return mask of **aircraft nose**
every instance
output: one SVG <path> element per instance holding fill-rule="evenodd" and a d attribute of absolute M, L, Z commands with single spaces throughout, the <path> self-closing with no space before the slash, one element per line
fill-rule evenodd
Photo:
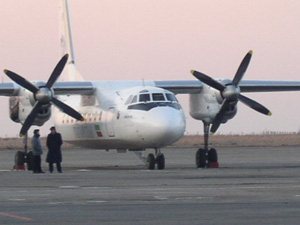
<path fill-rule="evenodd" d="M 176 110 L 172 108 L 158 108 L 150 111 L 146 119 L 145 117 L 146 122 L 146 126 L 144 127 L 144 131 L 145 137 L 149 137 L 149 139 L 155 146 L 153 147 L 160 147 L 164 146 L 169 145 L 180 139 L 183 135 L 185 130 L 185 117 L 182 110 Z"/>

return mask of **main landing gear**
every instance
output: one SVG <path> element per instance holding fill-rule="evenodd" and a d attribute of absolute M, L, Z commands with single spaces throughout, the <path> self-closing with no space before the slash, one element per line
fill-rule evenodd
<path fill-rule="evenodd" d="M 212 148 L 210 149 L 208 148 L 209 136 L 209 132 L 210 124 L 206 122 L 202 122 L 204 123 L 204 148 L 199 148 L 196 153 L 196 167 L 199 168 L 206 168 L 204 167 L 213 168 L 217 168 L 219 167 L 217 153 L 216 149 Z"/>
<path fill-rule="evenodd" d="M 155 168 L 155 164 L 157 164 L 157 169 L 159 170 L 163 170 L 165 167 L 165 159 L 164 154 L 162 154 L 160 150 L 156 148 L 155 151 L 155 157 L 153 153 L 148 154 L 147 160 L 146 161 L 146 165 L 149 170 L 154 170 Z"/>
<path fill-rule="evenodd" d="M 27 152 L 28 137 L 27 132 L 24 136 L 23 141 L 24 147 L 24 151 L 17 151 L 15 155 L 15 162 L 14 169 L 17 170 L 25 170 L 25 163 L 27 163 L 27 170 L 33 170 L 33 155 L 32 151 Z"/>

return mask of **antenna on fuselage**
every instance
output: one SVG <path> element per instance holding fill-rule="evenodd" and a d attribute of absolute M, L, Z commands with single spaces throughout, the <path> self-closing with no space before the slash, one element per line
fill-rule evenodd
<path fill-rule="evenodd" d="M 142 79 L 142 84 L 144 88 L 145 86 L 145 82 L 143 77 Z"/>

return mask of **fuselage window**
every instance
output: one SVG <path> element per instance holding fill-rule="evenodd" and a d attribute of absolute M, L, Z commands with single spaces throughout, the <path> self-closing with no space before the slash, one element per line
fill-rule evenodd
<path fill-rule="evenodd" d="M 173 101 L 178 102 L 176 98 L 173 94 L 167 93 L 166 94 L 167 100 L 169 101 Z"/>
<path fill-rule="evenodd" d="M 165 101 L 164 95 L 161 93 L 153 93 L 152 96 L 153 101 Z"/>
<path fill-rule="evenodd" d="M 128 105 L 131 101 L 133 97 L 133 95 L 130 95 L 127 100 L 126 99 L 125 105 Z"/>
<path fill-rule="evenodd" d="M 139 102 L 146 102 L 150 101 L 150 95 L 148 94 L 140 94 L 139 97 Z"/>
<path fill-rule="evenodd" d="M 137 96 L 134 96 L 131 101 L 131 103 L 136 103 L 137 101 Z"/>

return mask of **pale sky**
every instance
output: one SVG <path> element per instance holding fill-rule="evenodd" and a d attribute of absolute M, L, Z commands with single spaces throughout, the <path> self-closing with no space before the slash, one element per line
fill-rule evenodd
<path fill-rule="evenodd" d="M 202 1 L 195 0 L 69 0 L 76 65 L 83 76 L 87 80 L 151 80 L 194 79 L 189 70 L 194 69 L 216 78 L 232 78 L 245 54 L 250 50 L 255 51 L 244 79 L 283 80 L 300 80 L 300 1 L 284 0 L 244 0 L 229 1 L 213 0 Z M 9 69 L 22 75 L 30 80 L 47 80 L 60 57 L 58 0 L 45 1 L 37 0 L 1 0 L 0 5 L 0 70 Z M 217 133 L 245 133 L 269 131 L 279 131 L 296 132 L 300 130 L 300 92 L 290 92 L 288 93 L 271 93 L 245 94 L 264 105 L 272 111 L 273 116 L 266 117 L 239 103 L 238 115 L 220 128 Z M 0 137 L 18 135 L 21 126 L 11 121 L 8 115 L 8 98 L 0 96 L 0 104 L 2 104 Z M 187 133 L 202 133 L 202 122 L 192 119 L 189 115 L 188 96 L 178 96 L 187 116 Z M 41 135 L 45 135 L 53 124 L 52 120 L 44 125 Z M 10 80 L 1 72 L 5 82 Z"/>

